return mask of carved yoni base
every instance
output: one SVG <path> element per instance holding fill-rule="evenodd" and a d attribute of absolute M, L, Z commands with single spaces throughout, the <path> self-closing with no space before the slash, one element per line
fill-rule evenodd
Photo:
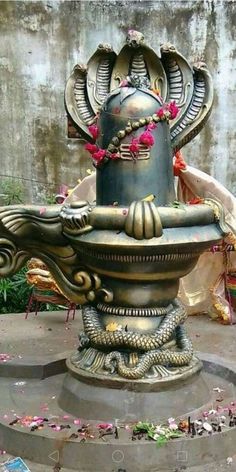
<path fill-rule="evenodd" d="M 154 389 L 158 389 L 158 384 L 164 385 L 183 380 L 191 376 L 201 369 L 201 363 L 197 358 L 193 357 L 188 365 L 175 367 L 160 365 L 152 365 L 149 370 L 142 375 L 135 375 L 140 356 L 136 353 L 118 353 L 126 362 L 127 375 L 120 375 L 114 370 L 112 374 L 107 370 L 107 360 L 114 354 L 98 350 L 91 347 L 80 352 L 75 352 L 67 362 L 67 365 L 73 376 L 85 382 L 91 383 L 102 386 L 108 386 L 111 388 L 119 388 L 131 386 L 131 390 L 138 389 L 137 385 L 143 386 L 152 384 Z M 169 343 L 169 348 L 174 343 Z M 161 353 L 165 354 L 164 349 Z M 130 380 L 135 383 L 130 383 Z"/>
<path fill-rule="evenodd" d="M 69 359 L 67 363 L 68 373 L 64 380 L 63 386 L 59 400 L 59 404 L 62 409 L 70 413 L 85 418 L 113 422 L 115 418 L 122 422 L 142 420 L 157 421 L 171 416 L 177 417 L 207 405 L 209 398 L 208 387 L 201 374 L 202 363 L 194 357 L 189 366 L 179 369 L 168 369 L 161 367 L 155 369 L 155 375 L 134 381 L 127 380 L 118 376 L 103 375 L 97 371 L 84 370 L 74 365 Z M 102 357 L 97 354 L 97 362 L 102 361 Z"/>

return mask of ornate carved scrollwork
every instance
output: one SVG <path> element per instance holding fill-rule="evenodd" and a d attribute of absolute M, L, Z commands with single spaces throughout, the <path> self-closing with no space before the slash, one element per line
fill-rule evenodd
<path fill-rule="evenodd" d="M 57 205 L 43 208 L 36 206 L 19 206 L 5 207 L 0 209 L 0 230 L 2 237 L 0 240 L 0 275 L 5 277 L 11 275 L 21 268 L 26 261 L 32 257 L 36 257 L 43 261 L 47 266 L 63 294 L 68 298 L 78 304 L 84 304 L 95 300 L 98 291 L 105 290 L 101 286 L 101 281 L 97 274 L 93 273 L 83 266 L 75 250 L 69 244 L 63 233 L 65 226 L 69 232 L 72 228 L 76 228 L 77 234 L 88 230 L 87 225 L 87 209 L 89 212 L 89 206 L 83 202 L 76 206 L 76 217 L 74 214 L 75 208 L 69 212 L 65 212 L 64 218 L 61 217 L 61 208 Z M 98 299 L 103 299 L 99 294 Z M 78 207 L 82 210 L 78 213 Z"/>
<path fill-rule="evenodd" d="M 88 202 L 80 201 L 71 203 L 70 205 L 64 205 L 60 213 L 60 217 L 62 222 L 63 227 L 63 231 L 69 234 L 74 234 L 78 235 L 88 231 L 92 230 L 92 227 L 89 222 L 89 215 L 91 211 L 91 207 Z"/>
<path fill-rule="evenodd" d="M 24 263 L 29 257 L 28 253 L 25 251 L 17 249 L 16 245 L 11 241 L 5 238 L 0 238 L 0 277 L 6 277 L 11 274 L 14 273 L 22 267 Z"/>

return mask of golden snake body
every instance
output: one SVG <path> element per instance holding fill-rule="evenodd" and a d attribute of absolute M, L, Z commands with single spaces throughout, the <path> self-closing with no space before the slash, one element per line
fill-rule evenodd
<path fill-rule="evenodd" d="M 91 346 L 96 348 L 113 347 L 117 347 L 129 349 L 133 349 L 145 351 L 149 351 L 160 348 L 164 344 L 169 341 L 175 330 L 178 325 L 184 322 L 187 316 L 185 309 L 178 301 L 173 301 L 173 310 L 165 316 L 160 325 L 154 333 L 144 334 L 133 332 L 127 332 L 123 330 L 111 332 L 105 331 L 99 319 L 99 314 L 95 308 L 91 306 L 87 306 L 83 307 L 82 313 L 85 332 L 89 339 Z"/>
<path fill-rule="evenodd" d="M 154 365 L 163 365 L 173 367 L 178 367 L 188 365 L 191 360 L 193 353 L 193 348 L 190 339 L 187 337 L 183 326 L 178 326 L 176 329 L 176 334 L 177 346 L 183 350 L 178 351 L 162 350 L 155 350 L 147 352 L 141 355 L 136 366 L 132 367 L 127 366 L 125 362 L 125 355 L 117 351 L 113 351 L 106 356 L 104 367 L 112 373 L 116 370 L 120 376 L 133 380 L 142 378 L 149 370 Z"/>
<path fill-rule="evenodd" d="M 130 379 L 140 379 L 155 365 L 162 365 L 174 367 L 178 367 L 188 365 L 191 360 L 193 353 L 192 343 L 186 335 L 184 328 L 182 324 L 185 320 L 187 315 L 183 305 L 176 300 L 173 303 L 173 308 L 164 318 L 154 333 L 144 334 L 119 330 L 112 332 L 105 331 L 100 320 L 100 315 L 96 308 L 91 306 L 84 306 L 82 313 L 85 332 L 85 339 L 81 338 L 81 348 L 85 347 L 88 342 L 91 347 L 100 349 L 115 348 L 122 348 L 139 351 L 137 364 L 133 367 L 126 365 L 127 352 L 113 351 L 107 354 L 105 359 L 104 368 L 113 372 L 116 370 L 120 376 Z M 160 348 L 168 342 L 175 333 L 178 352 Z"/>

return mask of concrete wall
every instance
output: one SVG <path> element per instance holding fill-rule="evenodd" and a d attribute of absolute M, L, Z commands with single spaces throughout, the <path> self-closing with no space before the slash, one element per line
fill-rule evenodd
<path fill-rule="evenodd" d="M 49 1 L 0 1 L 0 158 L 1 162 L 0 173 L 40 181 L 44 184 L 25 182 L 30 200 L 39 201 L 46 189 L 54 191 L 54 186 L 47 186 L 43 183 L 66 183 L 73 185 L 79 177 L 83 176 L 90 164 L 78 140 L 69 140 L 66 136 L 66 118 L 63 99 L 65 83 L 74 65 L 79 62 L 86 62 L 99 42 L 110 42 L 117 52 L 124 43 L 127 30 L 133 28 L 144 32 L 146 41 L 158 51 L 162 42 L 171 41 L 191 62 L 201 59 L 206 61 L 214 77 L 215 95 L 214 111 L 206 128 L 194 141 L 186 146 L 184 154 L 188 162 L 213 175 L 229 189 L 236 194 L 236 138 L 235 134 L 236 116 L 236 44 L 234 34 L 236 22 L 236 1 L 206 0 L 140 1 Z"/>

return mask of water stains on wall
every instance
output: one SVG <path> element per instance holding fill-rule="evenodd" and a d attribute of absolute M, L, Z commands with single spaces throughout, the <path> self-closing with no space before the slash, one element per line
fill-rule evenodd
<path fill-rule="evenodd" d="M 139 1 L 49 1 L 0 1 L 0 130 L 1 174 L 27 178 L 53 185 L 46 186 L 36 183 L 32 185 L 26 182 L 29 198 L 39 202 L 45 189 L 55 190 L 60 183 L 76 184 L 78 178 L 85 175 L 90 162 L 79 140 L 68 140 L 66 132 L 66 116 L 64 106 L 64 90 L 66 81 L 75 64 L 79 62 L 85 63 L 101 41 L 111 43 L 117 52 L 122 47 L 129 27 L 144 32 L 146 41 L 158 52 L 162 43 L 168 41 L 173 43 L 191 64 L 199 60 L 205 60 L 213 75 L 215 91 L 214 111 L 206 128 L 194 141 L 186 146 L 184 153 L 188 162 L 213 175 L 236 194 L 236 139 L 235 132 L 236 116 L 234 112 L 236 105 L 235 85 L 236 81 L 236 48 L 234 34 L 236 19 L 236 5 L 234 1 L 213 0 Z"/>

